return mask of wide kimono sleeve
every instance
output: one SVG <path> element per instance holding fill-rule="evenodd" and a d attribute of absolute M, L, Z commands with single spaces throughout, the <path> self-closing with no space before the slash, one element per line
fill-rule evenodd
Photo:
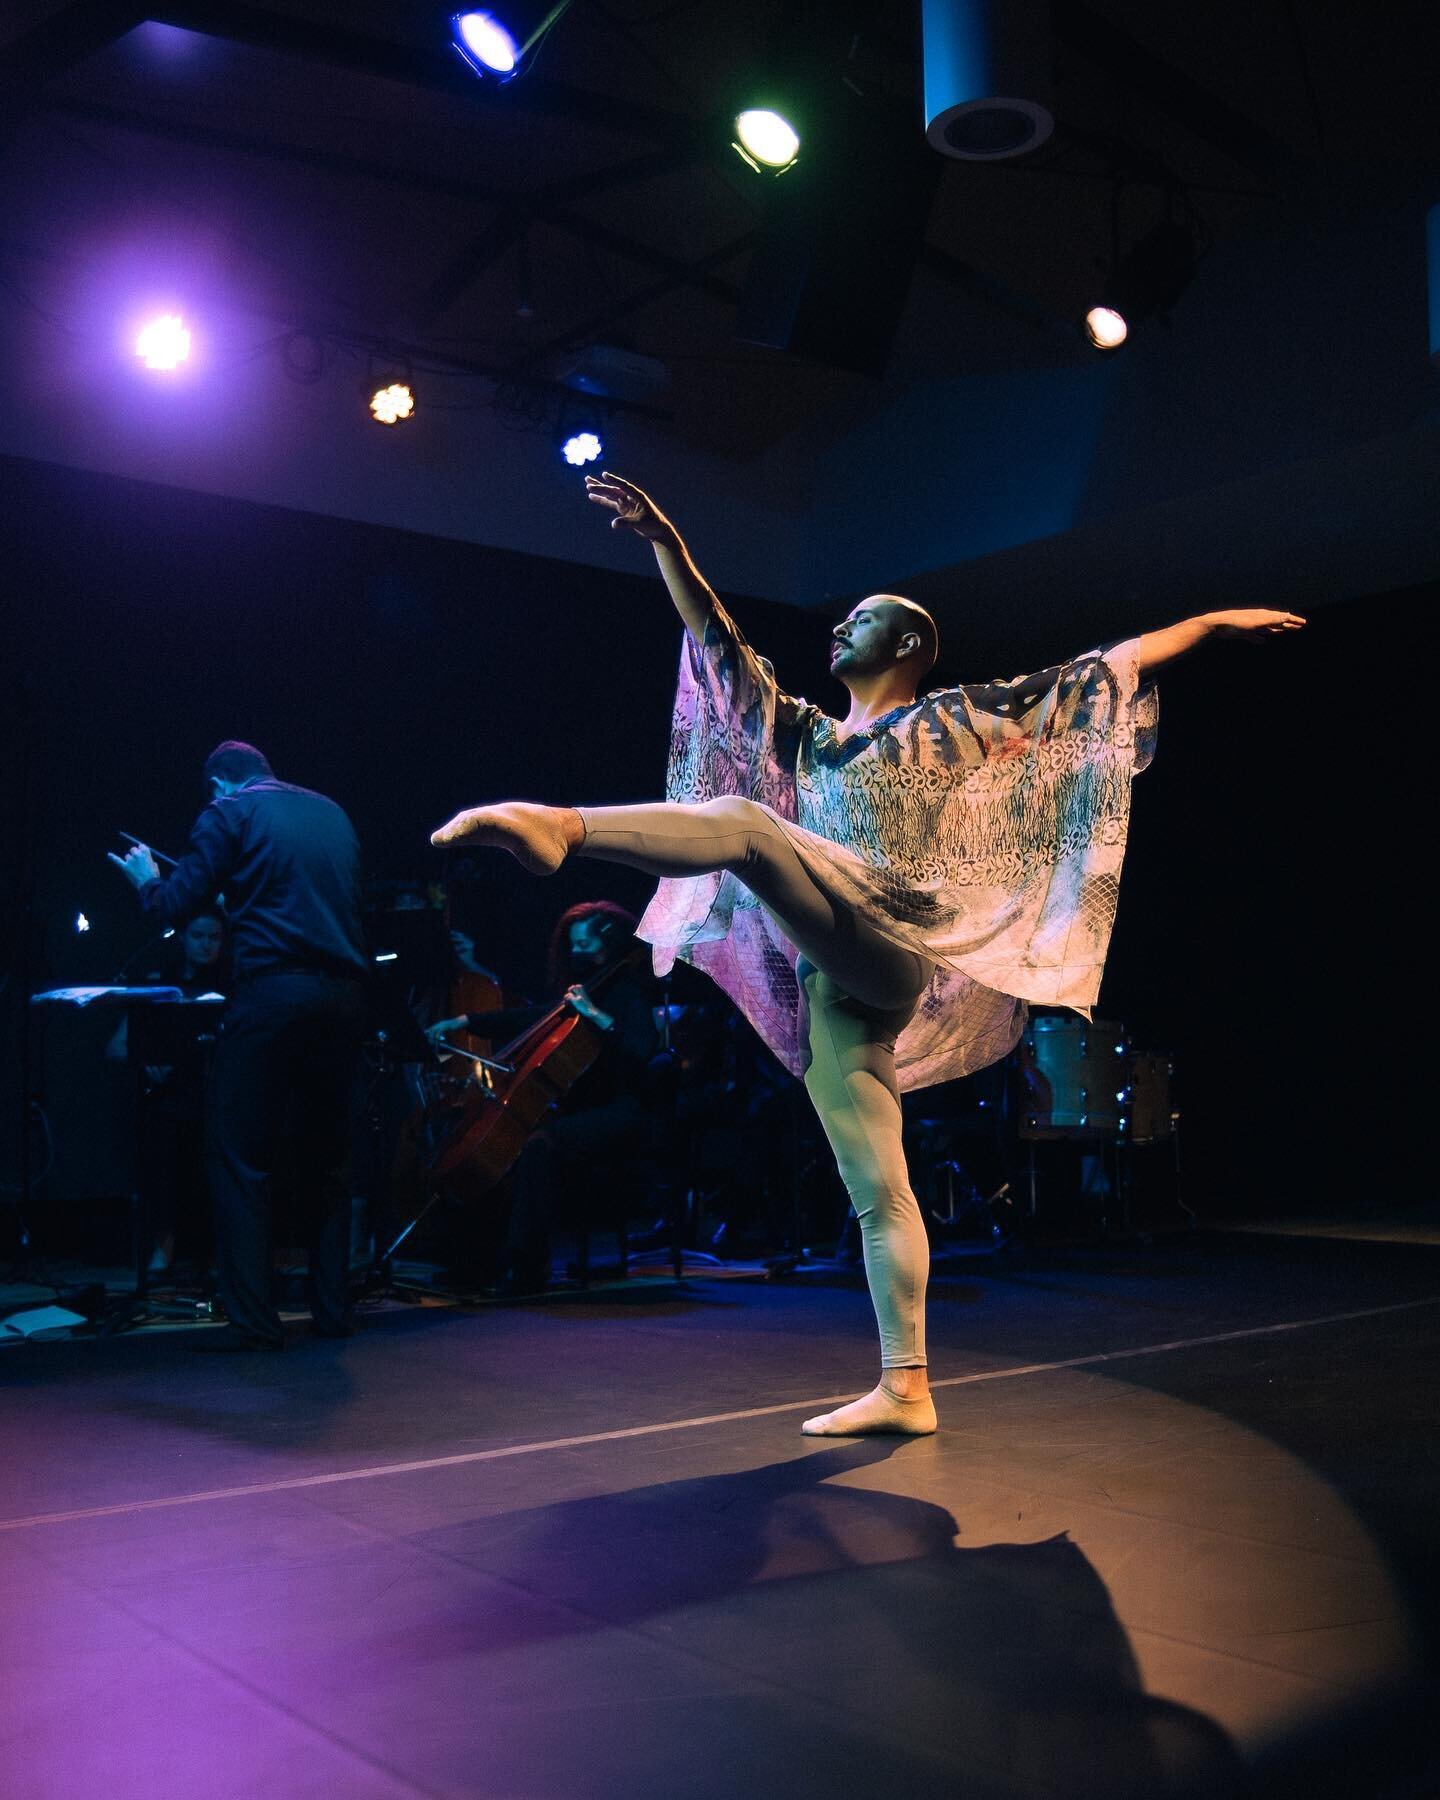
<path fill-rule="evenodd" d="M 779 689 L 771 664 L 752 649 L 726 610 L 716 602 L 701 645 L 684 633 L 673 715 L 665 792 L 668 800 L 691 805 L 734 794 L 762 802 L 788 820 L 796 817 L 795 760 L 801 723 L 813 709 Z"/>
<path fill-rule="evenodd" d="M 1158 708 L 1155 689 L 1139 675 L 1139 639 L 1129 639 L 1016 680 L 966 686 L 931 696 L 925 707 L 930 756 L 951 766 L 935 846 L 937 885 L 946 891 L 948 923 L 934 938 L 949 964 L 998 992 L 1039 1003 L 1087 1009 L 1096 1000 L 1114 919 L 1129 822 L 1131 778 L 1152 759 Z"/>
<path fill-rule="evenodd" d="M 770 663 L 754 651 L 723 607 L 716 603 L 702 645 L 684 635 L 673 716 L 665 791 L 667 801 L 696 805 L 725 795 L 761 802 L 787 823 L 797 818 L 796 766 L 800 743 L 816 709 L 780 689 Z M 770 923 L 753 894 L 731 874 L 719 871 L 690 878 L 662 880 L 641 922 L 638 935 L 653 946 L 655 974 L 665 976 L 678 956 L 705 971 L 744 1012 L 763 1038 L 792 1068 L 799 1065 L 795 1038 L 798 997 L 794 973 L 795 952 Z"/>

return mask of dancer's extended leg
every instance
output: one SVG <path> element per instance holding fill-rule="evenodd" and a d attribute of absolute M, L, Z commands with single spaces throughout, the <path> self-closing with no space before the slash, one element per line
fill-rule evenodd
<path fill-rule="evenodd" d="M 722 869 L 733 871 L 765 905 L 803 955 L 864 1003 L 886 1009 L 914 1001 L 928 980 L 929 966 L 922 957 L 884 937 L 832 896 L 813 878 L 773 814 L 752 801 L 728 797 L 693 806 L 672 803 L 576 809 L 511 801 L 463 811 L 431 837 L 439 848 L 478 843 L 506 848 L 535 873 L 552 873 L 570 853 L 621 863 L 660 877 L 681 877 Z"/>
<path fill-rule="evenodd" d="M 579 855 L 619 862 L 661 877 L 680 877 L 721 869 L 735 873 L 766 907 L 804 958 L 864 1004 L 887 1010 L 913 1005 L 929 979 L 930 966 L 922 957 L 885 937 L 833 896 L 814 878 L 773 814 L 752 801 L 726 797 L 695 806 L 661 803 L 655 805 L 578 809 L 585 834 L 576 851 Z"/>

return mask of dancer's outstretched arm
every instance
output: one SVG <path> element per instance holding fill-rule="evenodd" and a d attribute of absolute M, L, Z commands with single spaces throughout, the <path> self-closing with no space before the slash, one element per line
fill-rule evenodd
<path fill-rule="evenodd" d="M 1288 612 L 1255 608 L 1220 611 L 1194 616 L 1162 630 L 1143 634 L 1139 640 L 1139 673 L 1143 679 L 1208 641 L 1218 637 L 1242 638 L 1254 641 L 1293 632 L 1307 623 L 1301 616 Z"/>
<path fill-rule="evenodd" d="M 690 637 L 701 646 L 717 600 L 714 593 L 697 568 L 677 529 L 642 489 L 623 479 L 607 472 L 598 477 L 586 477 L 587 498 L 613 512 L 612 528 L 632 530 L 652 545 L 661 574 Z"/>

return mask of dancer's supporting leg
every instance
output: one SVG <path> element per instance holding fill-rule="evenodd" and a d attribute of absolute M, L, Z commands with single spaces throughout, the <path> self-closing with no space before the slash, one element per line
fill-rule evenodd
<path fill-rule="evenodd" d="M 851 1435 L 879 1431 L 926 1433 L 935 1430 L 935 1415 L 926 1380 L 925 1297 L 929 1266 L 928 1240 L 920 1210 L 909 1182 L 902 1142 L 902 1117 L 894 1057 L 895 1040 L 914 1010 L 914 1001 L 889 1011 L 863 1006 L 821 971 L 802 961 L 799 968 L 807 1001 L 809 1061 L 804 1079 L 860 1224 L 868 1284 L 880 1334 L 882 1374 L 879 1386 L 861 1399 L 803 1423 L 806 1435 Z"/>
<path fill-rule="evenodd" d="M 534 870 L 554 869 L 571 852 L 625 864 L 663 878 L 730 869 L 756 894 L 811 967 L 805 983 L 810 1009 L 810 1066 L 806 1082 L 861 1221 L 872 1294 L 882 1335 L 882 1381 L 872 1394 L 840 1411 L 805 1423 L 812 1436 L 873 1431 L 927 1432 L 934 1429 L 923 1351 L 923 1307 L 928 1258 L 923 1225 L 905 1173 L 893 1055 L 895 1037 L 911 1013 L 930 975 L 926 960 L 883 936 L 826 891 L 811 874 L 772 814 L 745 799 L 725 798 L 694 807 L 671 804 L 612 808 L 560 809 L 514 802 L 461 814 L 434 837 L 436 843 L 489 842 L 509 849 Z"/>

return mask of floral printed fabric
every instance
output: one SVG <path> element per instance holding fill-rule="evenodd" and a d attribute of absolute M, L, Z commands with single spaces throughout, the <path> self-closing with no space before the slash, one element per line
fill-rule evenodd
<path fill-rule="evenodd" d="M 1135 639 L 1017 680 L 956 687 L 928 694 L 841 743 L 831 717 L 780 690 L 769 663 L 756 654 L 718 606 L 701 649 L 684 638 L 665 796 L 692 805 L 726 794 L 753 798 L 774 812 L 816 882 L 887 936 L 935 961 L 935 974 L 895 1048 L 900 1084 L 910 1089 L 968 1074 L 1008 1053 L 1020 1035 L 1027 1001 L 1087 1010 L 1096 1000 L 1113 922 L 1128 825 L 1130 778 L 1151 760 L 1157 709 L 1153 686 L 1139 684 Z M 710 974 L 792 1072 L 804 1070 L 795 949 L 733 874 L 663 880 L 640 926 L 662 975 L 679 956 Z"/>

